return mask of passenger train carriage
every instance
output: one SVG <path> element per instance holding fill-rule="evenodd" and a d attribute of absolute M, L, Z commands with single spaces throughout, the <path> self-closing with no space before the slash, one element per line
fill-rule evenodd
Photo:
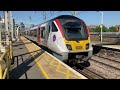
<path fill-rule="evenodd" d="M 86 62 L 92 57 L 93 49 L 90 40 L 90 35 L 87 27 L 84 21 L 74 16 L 68 15 L 62 15 L 39 25 L 30 29 L 29 34 L 30 35 L 32 35 L 37 38 L 37 42 L 41 45 L 42 45 L 48 48 L 53 51 L 55 56 L 57 56 L 60 60 L 65 61 L 73 61 L 82 62 Z"/>

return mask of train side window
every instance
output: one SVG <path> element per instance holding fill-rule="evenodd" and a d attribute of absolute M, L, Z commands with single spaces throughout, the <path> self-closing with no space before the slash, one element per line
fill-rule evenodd
<path fill-rule="evenodd" d="M 52 32 L 57 32 L 58 30 L 54 23 L 52 21 Z"/>
<path fill-rule="evenodd" d="M 43 38 L 43 34 L 44 34 L 42 29 L 41 32 L 41 38 Z"/>
<path fill-rule="evenodd" d="M 48 34 L 50 33 L 50 27 L 49 25 Z"/>
<path fill-rule="evenodd" d="M 41 30 L 45 30 L 45 27 L 41 27 Z"/>
<path fill-rule="evenodd" d="M 41 27 L 41 38 L 44 38 L 45 34 L 44 36 L 45 32 L 45 27 Z"/>
<path fill-rule="evenodd" d="M 35 29 L 34 33 L 34 37 L 37 37 L 37 29 Z"/>
<path fill-rule="evenodd" d="M 40 35 L 40 26 L 38 29 L 38 35 Z"/>

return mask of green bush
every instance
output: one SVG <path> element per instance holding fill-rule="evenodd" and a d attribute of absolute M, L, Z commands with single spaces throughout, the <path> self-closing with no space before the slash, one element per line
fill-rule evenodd
<path fill-rule="evenodd" d="M 117 32 L 117 31 L 116 27 L 111 26 L 113 27 L 109 27 L 109 29 L 103 25 L 102 30 L 104 32 Z M 101 32 L 101 28 L 102 27 L 98 26 L 94 29 L 95 28 L 90 28 L 89 31 L 92 32 Z"/>

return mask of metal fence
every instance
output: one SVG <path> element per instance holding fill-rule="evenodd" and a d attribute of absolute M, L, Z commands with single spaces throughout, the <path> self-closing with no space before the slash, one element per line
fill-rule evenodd
<path fill-rule="evenodd" d="M 120 38 L 120 32 L 102 32 L 103 37 L 104 36 L 105 37 L 107 37 Z M 100 35 L 101 33 L 99 32 L 90 32 L 90 35 Z"/>
<path fill-rule="evenodd" d="M 13 56 L 12 43 L 12 41 L 9 41 L 10 45 L 9 43 L 9 47 L 8 45 L 5 51 L 5 52 L 2 53 L 0 57 L 0 79 L 9 79 L 9 73 L 11 66 L 11 64 Z M 5 43 L 7 41 L 1 41 Z M 4 61 L 4 65 L 3 63 Z"/>

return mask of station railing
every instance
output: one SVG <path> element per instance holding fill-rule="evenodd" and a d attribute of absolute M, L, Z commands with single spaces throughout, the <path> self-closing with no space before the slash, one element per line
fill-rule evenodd
<path fill-rule="evenodd" d="M 9 41 L 9 45 L 7 46 L 6 47 L 4 53 L 3 51 L 0 57 L 0 79 L 9 79 L 9 72 L 11 68 L 11 65 L 13 57 L 13 52 L 12 45 L 12 41 Z M 6 43 L 6 41 L 2 41 L 0 42 Z M 3 62 L 4 62 L 4 63 L 3 64 Z"/>

